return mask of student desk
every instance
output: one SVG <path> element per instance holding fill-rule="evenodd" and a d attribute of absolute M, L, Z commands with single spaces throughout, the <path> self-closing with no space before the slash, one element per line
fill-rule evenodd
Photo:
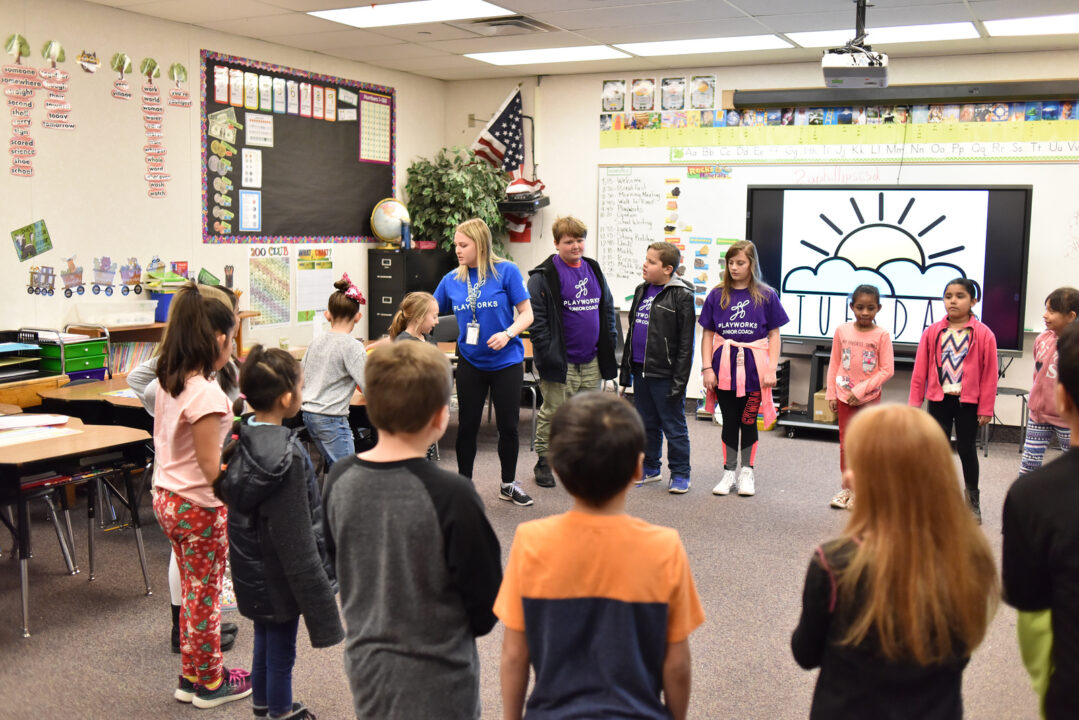
<path fill-rule="evenodd" d="M 88 383 L 70 384 L 55 388 L 39 390 L 37 394 L 42 399 L 42 411 L 77 417 L 88 423 L 122 425 L 152 431 L 152 418 L 144 409 L 139 399 L 105 394 L 121 390 L 130 390 L 126 378 L 117 376 L 110 379 Z"/>
<path fill-rule="evenodd" d="M 130 470 L 130 462 L 144 463 L 149 434 L 142 430 L 118 426 L 85 425 L 78 418 L 71 418 L 64 427 L 80 431 L 74 434 L 4 446 L 0 452 L 0 504 L 14 504 L 18 510 L 14 528 L 6 518 L 0 517 L 15 535 L 20 564 L 23 636 L 28 638 L 29 596 L 28 565 L 30 542 L 29 501 L 41 488 L 84 482 L 97 486 L 103 481 L 108 482 L 111 474 L 118 472 L 123 476 L 126 495 L 115 493 L 129 509 L 147 594 L 152 594 L 137 507 L 130 500 L 135 497 Z M 94 581 L 94 526 L 96 487 L 91 487 L 87 503 L 87 517 L 90 581 Z M 96 464 L 93 457 L 120 451 L 123 462 L 118 468 L 116 459 Z M 47 472 L 52 475 L 36 481 L 23 482 L 23 478 Z M 77 572 L 71 552 L 71 572 Z"/>

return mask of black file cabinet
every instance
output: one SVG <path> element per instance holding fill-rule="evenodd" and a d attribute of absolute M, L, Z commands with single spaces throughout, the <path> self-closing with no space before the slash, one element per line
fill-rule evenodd
<path fill-rule="evenodd" d="M 444 275 L 458 265 L 452 253 L 440 249 L 432 250 L 383 250 L 369 249 L 368 254 L 368 305 L 365 313 L 368 320 L 368 340 L 377 340 L 387 333 L 393 317 L 405 295 L 415 291 L 433 292 Z"/>

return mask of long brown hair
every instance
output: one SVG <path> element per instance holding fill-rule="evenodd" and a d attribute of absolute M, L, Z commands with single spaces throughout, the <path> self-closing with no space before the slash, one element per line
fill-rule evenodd
<path fill-rule="evenodd" d="M 389 338 L 394 339 L 416 318 L 425 315 L 430 308 L 430 304 L 437 301 L 431 293 L 423 292 L 410 292 L 402 301 L 391 322 L 388 332 Z"/>
<path fill-rule="evenodd" d="M 947 438 L 937 423 L 922 410 L 897 404 L 866 409 L 856 416 L 847 432 L 847 455 L 856 501 L 844 534 L 858 543 L 848 566 L 839 572 L 839 596 L 846 607 L 858 607 L 843 644 L 857 645 L 872 633 L 886 659 L 909 659 L 924 666 L 953 657 L 957 642 L 968 656 L 983 639 L 998 598 L 997 572 L 990 546 L 963 499 Z"/>
<path fill-rule="evenodd" d="M 178 291 L 171 301 L 167 326 L 161 344 L 157 368 L 157 377 L 161 387 L 174 397 L 182 393 L 188 376 L 195 371 L 208 379 L 215 371 L 215 365 L 221 351 L 216 338 L 217 334 L 229 335 L 236 324 L 236 316 L 232 309 L 219 299 L 202 295 L 193 282 L 189 282 Z"/>
<path fill-rule="evenodd" d="M 749 283 L 747 289 L 754 302 L 754 306 L 758 306 L 766 300 L 764 290 L 769 287 L 761 280 L 758 256 L 755 246 L 751 241 L 741 240 L 734 243 L 730 246 L 724 256 L 723 280 L 715 287 L 721 290 L 720 307 L 726 309 L 730 304 L 730 289 L 727 283 L 727 264 L 731 258 L 740 253 L 744 254 L 749 262 L 750 266 Z"/>

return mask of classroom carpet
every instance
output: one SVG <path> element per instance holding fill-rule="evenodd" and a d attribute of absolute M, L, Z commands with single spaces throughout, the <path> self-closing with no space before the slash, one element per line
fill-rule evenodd
<path fill-rule="evenodd" d="M 804 572 L 815 545 L 837 535 L 849 515 L 827 506 L 839 483 L 836 435 L 803 430 L 793 439 L 779 433 L 763 433 L 758 456 L 756 497 L 712 496 L 711 489 L 721 474 L 719 426 L 689 418 L 693 468 L 692 487 L 686 495 L 670 495 L 665 481 L 630 491 L 628 511 L 649 521 L 679 529 L 708 619 L 691 637 L 693 682 L 689 717 L 749 720 L 790 720 L 807 717 L 817 673 L 800 670 L 790 655 L 789 638 L 799 616 Z M 146 502 L 141 513 L 154 593 L 145 597 L 132 531 L 118 530 L 98 534 L 96 581 L 87 583 L 85 498 L 73 514 L 80 575 L 68 576 L 42 502 L 32 507 L 34 556 L 30 568 L 31 638 L 21 638 L 18 562 L 12 559 L 10 533 L 0 530 L 0 716 L 43 720 L 75 718 L 251 718 L 251 704 L 246 700 L 204 711 L 172 699 L 181 660 L 169 651 L 168 545 Z M 1036 702 L 1017 652 L 1014 611 L 1002 604 L 981 647 L 976 651 L 964 676 L 963 694 L 967 719 L 1035 720 Z M 516 477 L 537 502 L 525 509 L 499 500 L 495 425 L 483 423 L 475 469 L 476 485 L 506 556 L 518 522 L 568 510 L 572 499 L 560 488 L 536 488 L 531 471 L 536 456 L 527 449 L 531 410 L 523 409 L 520 429 L 522 444 Z M 323 720 L 351 719 L 353 712 L 340 646 L 312 650 L 301 622 L 293 692 Z M 1017 445 L 992 443 L 987 459 L 980 455 L 984 530 L 999 560 L 1001 504 L 1020 464 Z M 498 627 L 479 641 L 483 718 L 501 718 L 498 666 L 502 630 Z M 235 648 L 225 655 L 226 665 L 249 667 L 253 636 L 250 622 L 231 611 L 224 616 L 242 627 Z M 441 444 L 441 465 L 455 470 L 453 421 Z"/>

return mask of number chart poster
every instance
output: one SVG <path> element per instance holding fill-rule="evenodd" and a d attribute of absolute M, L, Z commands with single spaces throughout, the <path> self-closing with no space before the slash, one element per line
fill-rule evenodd
<path fill-rule="evenodd" d="M 918 344 L 923 327 L 945 316 L 941 294 L 949 281 L 962 276 L 983 287 L 989 193 L 985 190 L 896 190 L 788 190 L 784 195 L 780 299 L 791 321 L 783 330 L 786 334 L 830 337 L 835 327 L 848 320 L 847 296 L 857 285 L 868 284 L 879 288 L 883 307 L 876 322 L 891 332 L 894 342 Z"/>
<path fill-rule="evenodd" d="M 288 245 L 260 245 L 249 248 L 249 261 L 250 309 L 261 314 L 250 320 L 253 326 L 268 326 L 288 324 L 290 320 L 290 254 Z"/>

